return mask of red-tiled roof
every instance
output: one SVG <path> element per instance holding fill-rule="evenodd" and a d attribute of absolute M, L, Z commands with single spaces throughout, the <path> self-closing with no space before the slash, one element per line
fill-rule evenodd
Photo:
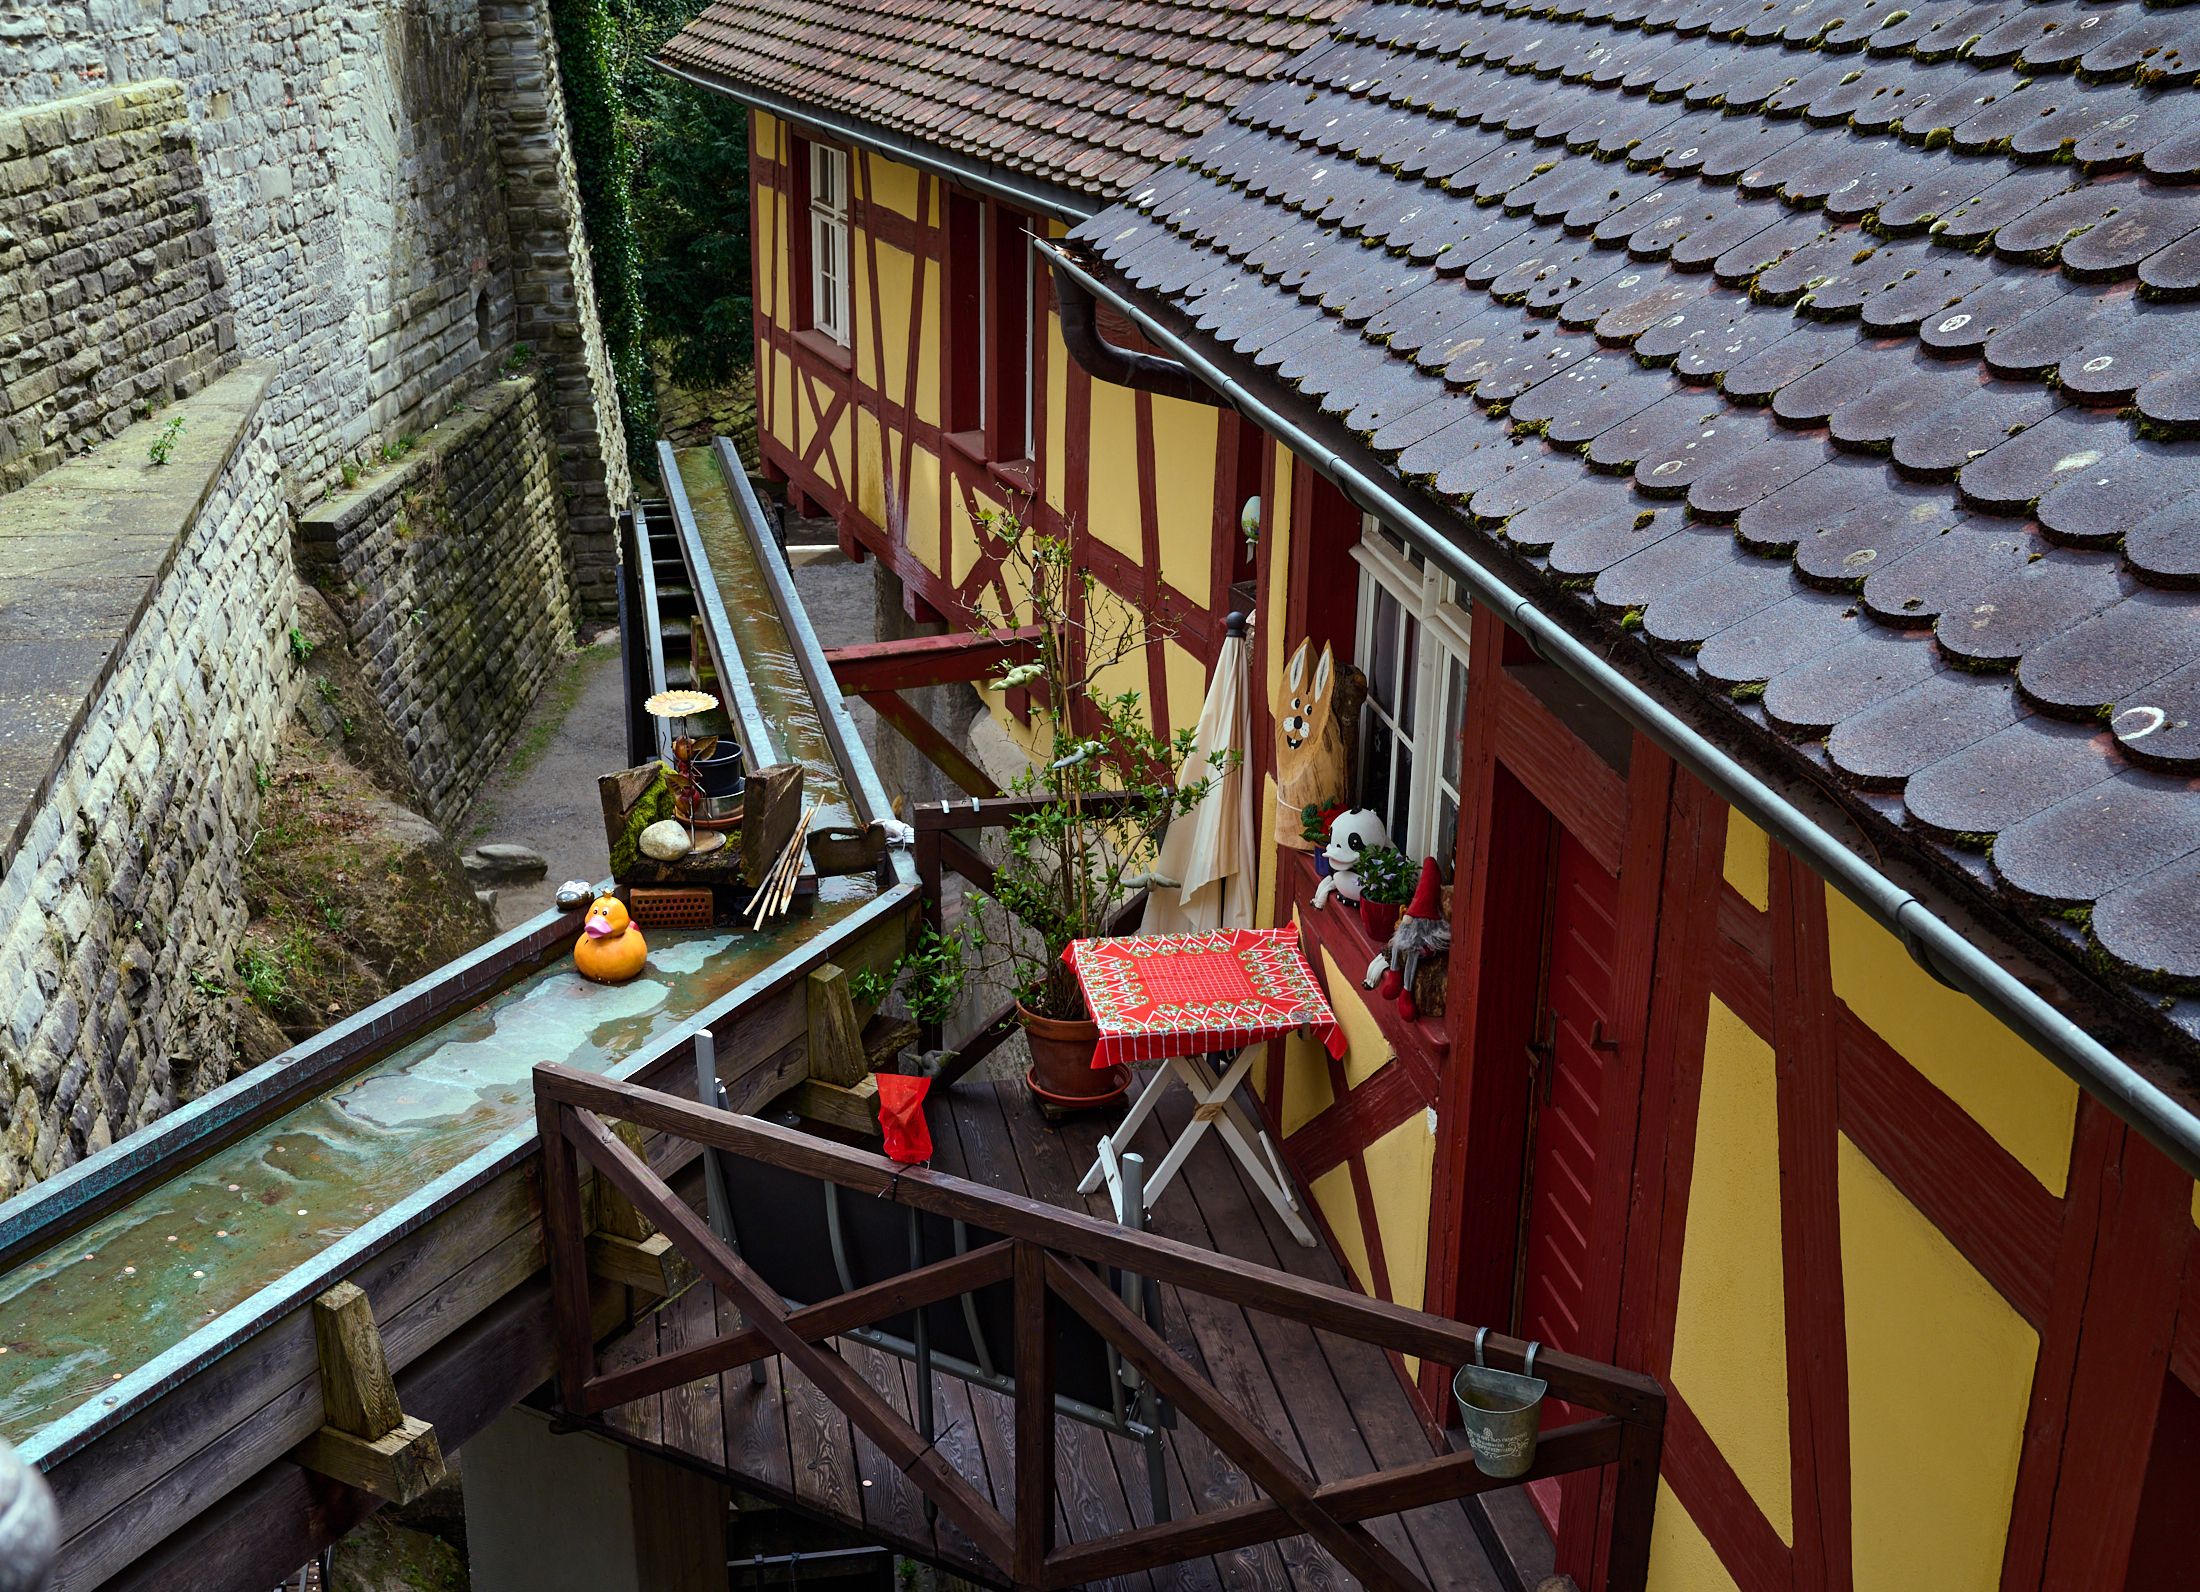
<path fill-rule="evenodd" d="M 1497 552 L 1549 606 L 1660 665 L 1675 702 L 1714 703 L 1769 772 L 1802 768 L 1842 798 L 1867 831 L 2101 971 L 2190 1036 L 2200 1027 L 2200 611 L 2200 304 L 2200 11 L 2066 0 L 1564 0 L 1550 9 L 1376 0 L 1252 95 L 1171 169 L 1073 235 L 1127 288 L 1182 313 L 1226 361 L 1357 440 L 1462 538 Z"/>
<path fill-rule="evenodd" d="M 1095 198 L 1108 199 L 1177 154 L 1256 84 L 1271 76 L 1357 0 L 1142 0 L 882 0 L 719 0 L 672 39 L 659 54 L 664 64 L 735 94 L 754 90 L 887 130 Z"/>

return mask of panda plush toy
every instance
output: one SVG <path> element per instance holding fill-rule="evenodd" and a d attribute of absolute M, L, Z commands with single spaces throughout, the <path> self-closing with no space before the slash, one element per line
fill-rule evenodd
<path fill-rule="evenodd" d="M 1387 829 L 1380 815 L 1372 808 L 1353 808 L 1339 814 L 1331 824 L 1325 854 L 1331 871 L 1317 883 L 1312 906 L 1322 909 L 1333 896 L 1355 906 L 1361 898 L 1358 870 L 1361 858 L 1368 852 L 1388 845 Z"/>

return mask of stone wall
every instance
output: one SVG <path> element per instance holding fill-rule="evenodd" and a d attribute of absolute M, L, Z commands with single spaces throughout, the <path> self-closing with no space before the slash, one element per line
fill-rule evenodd
<path fill-rule="evenodd" d="M 0 295 L 0 492 L 15 488 L 163 404 L 198 390 L 216 374 L 235 342 L 223 268 L 214 252 L 208 202 L 179 84 L 160 82 L 83 94 L 33 109 L 0 114 Z"/>
<path fill-rule="evenodd" d="M 166 467 L 151 467 L 145 449 L 165 422 L 148 420 L 0 503 L 13 558 L 42 537 L 55 545 L 45 568 L 10 575 L 33 636 L 0 638 L 66 649 L 71 552 L 99 565 L 105 582 L 136 581 L 110 654 L 96 668 L 79 729 L 56 759 L 0 873 L 0 1198 L 66 1166 L 230 1076 L 234 1022 L 222 984 L 247 921 L 238 865 L 254 834 L 258 777 L 296 688 L 288 647 L 294 579 L 274 429 L 255 401 L 264 374 L 247 369 L 180 405 L 189 442 Z M 56 525 L 40 498 L 70 503 L 81 520 Z M 120 523 L 131 533 L 102 547 L 100 527 Z"/>
<path fill-rule="evenodd" d="M 565 514 L 559 487 L 549 378 L 527 375 L 482 389 L 466 409 L 422 437 L 401 464 L 301 516 L 297 530 L 301 574 L 326 593 L 346 624 L 354 650 L 405 750 L 428 815 L 447 830 L 461 817 L 562 652 L 573 640 L 575 607 L 564 561 Z"/>
<path fill-rule="evenodd" d="M 554 67 L 547 17 L 535 6 L 430 0 L 0 0 L 0 108 L 121 101 L 148 91 L 183 107 L 204 178 L 203 242 L 227 284 L 240 354 L 277 362 L 267 405 L 287 492 L 294 503 L 318 498 L 344 470 L 439 422 L 474 383 L 502 372 L 521 341 L 557 365 L 559 442 L 568 450 L 566 485 L 583 509 L 573 561 L 590 574 L 589 593 L 608 605 L 612 516 L 627 494 L 615 405 L 588 280 L 561 107 L 541 86 Z M 105 306 L 105 264 L 82 258 L 77 287 L 103 317 L 97 336 L 118 341 L 130 326 Z M 103 158 L 83 120 L 68 126 L 70 159 L 96 163 Z"/>

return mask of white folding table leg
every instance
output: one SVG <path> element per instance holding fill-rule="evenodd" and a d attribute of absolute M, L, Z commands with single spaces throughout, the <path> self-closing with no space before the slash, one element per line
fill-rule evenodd
<path fill-rule="evenodd" d="M 1184 1056 L 1170 1059 L 1165 1069 L 1184 1083 L 1194 1100 L 1194 1113 L 1191 1121 L 1148 1178 L 1145 1203 L 1149 1210 L 1191 1151 L 1212 1125 L 1219 1112 L 1209 1109 L 1214 1080 L 1211 1072 L 1199 1061 Z M 1240 1069 L 1232 1068 L 1233 1078 Z"/>
<path fill-rule="evenodd" d="M 1171 1077 L 1170 1063 L 1159 1067 L 1128 1113 L 1110 1134 L 1103 1136 L 1101 1144 L 1107 1150 L 1119 1156 L 1157 1104 L 1159 1096 Z M 1104 1175 L 1103 1157 L 1097 1158 L 1078 1186 L 1079 1194 L 1089 1194 L 1099 1187 Z"/>
<path fill-rule="evenodd" d="M 1233 1152 L 1260 1193 L 1267 1199 L 1294 1237 L 1304 1246 L 1315 1247 L 1318 1241 L 1299 1212 L 1297 1202 L 1286 1181 L 1273 1173 L 1265 1157 L 1244 1134 L 1232 1118 L 1226 1114 L 1216 1123 L 1224 1142 Z"/>

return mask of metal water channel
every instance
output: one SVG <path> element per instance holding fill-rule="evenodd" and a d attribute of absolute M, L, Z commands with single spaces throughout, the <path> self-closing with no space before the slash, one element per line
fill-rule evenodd
<path fill-rule="evenodd" d="M 825 879 L 815 912 L 766 931 L 653 931 L 646 974 L 622 987 L 595 986 L 574 973 L 560 936 L 543 964 L 151 1187 L 0 1275 L 0 1432 L 35 1462 L 63 1454 L 244 1336 L 311 1288 L 503 1166 L 534 1134 L 531 1068 L 543 1061 L 626 1074 L 685 1034 L 696 1019 L 837 927 L 851 930 L 883 886 L 871 875 Z M 761 512 L 740 500 L 707 449 L 678 459 L 709 565 L 694 570 L 699 590 L 714 588 L 776 751 L 805 764 L 807 787 L 825 802 L 818 822 L 846 823 L 880 809 L 876 783 L 858 745 L 845 770 L 825 717 L 839 712 L 837 695 L 816 703 L 770 582 L 744 521 Z M 70 1190 L 32 1191 L 0 1209 L 0 1231 L 70 1226 Z M 503 937 L 512 943 L 542 932 L 552 913 Z M 815 648 L 797 604 L 791 619 Z M 128 1140 L 101 1158 L 128 1156 Z M 292 1064 L 286 1055 L 255 1074 Z"/>

